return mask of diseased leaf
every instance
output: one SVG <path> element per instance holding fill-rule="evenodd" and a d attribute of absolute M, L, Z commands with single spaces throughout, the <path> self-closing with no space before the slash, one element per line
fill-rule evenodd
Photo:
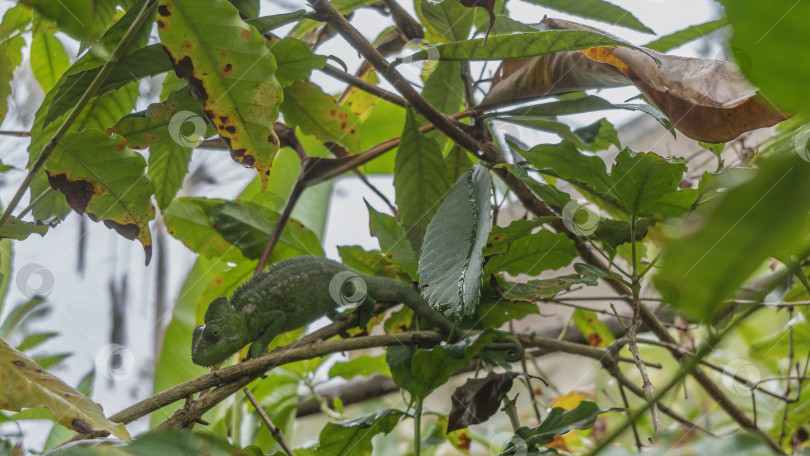
<path fill-rule="evenodd" d="M 360 138 L 358 133 L 359 119 L 336 101 L 333 97 L 323 92 L 320 87 L 309 81 L 296 80 L 293 84 L 285 89 L 285 99 L 281 107 L 286 123 L 299 127 L 304 134 L 312 135 L 320 142 L 333 142 L 341 144 L 354 153 L 360 152 Z"/>
<path fill-rule="evenodd" d="M 653 34 L 654 32 L 642 23 L 630 12 L 612 3 L 601 0 L 578 0 L 574 2 L 563 0 L 527 0 L 528 2 L 544 6 L 559 11 L 572 14 L 579 17 L 593 19 L 613 25 L 623 26 L 638 31 L 646 33 Z"/>
<path fill-rule="evenodd" d="M 477 164 L 465 173 L 450 190 L 427 229 L 422 254 L 419 260 L 420 291 L 423 297 L 435 308 L 454 318 L 473 315 L 478 303 L 483 274 L 483 250 L 490 230 L 490 216 L 491 180 L 488 170 L 482 164 Z"/>
<path fill-rule="evenodd" d="M 276 77 L 281 84 L 285 86 L 291 85 L 295 79 L 303 80 L 308 79 L 313 69 L 322 69 L 326 62 L 326 57 L 313 53 L 305 42 L 296 38 L 290 37 L 286 37 L 269 45 L 269 49 L 273 55 L 278 66 L 276 73 Z"/>
<path fill-rule="evenodd" d="M 729 306 L 725 303 L 768 257 L 788 257 L 802 248 L 810 225 L 807 214 L 810 209 L 810 201 L 806 198 L 796 198 L 810 191 L 810 165 L 796 154 L 761 161 L 757 174 L 750 180 L 721 194 L 711 206 L 690 215 L 701 219 L 694 221 L 699 228 L 685 235 L 670 240 L 661 260 L 661 273 L 656 276 L 660 282 L 671 286 L 672 290 L 665 298 L 676 308 L 692 318 L 707 319 L 720 314 Z"/>
<path fill-rule="evenodd" d="M 468 378 L 464 385 L 456 388 L 451 397 L 452 406 L 449 416 L 449 422 L 447 428 L 447 432 L 465 428 L 473 424 L 479 424 L 485 422 L 499 410 L 502 404 L 502 400 L 511 389 L 514 378 L 521 374 L 513 372 L 497 373 L 492 372 L 484 378 Z"/>
<path fill-rule="evenodd" d="M 146 111 L 136 112 L 122 117 L 110 131 L 123 136 L 131 147 L 138 148 L 143 148 L 155 145 L 162 145 L 166 147 L 177 146 L 190 149 L 194 147 L 204 138 L 215 134 L 213 128 L 204 121 L 199 104 L 190 95 L 188 90 L 185 86 L 169 94 L 164 102 L 150 104 Z"/>
<path fill-rule="evenodd" d="M 421 251 L 426 231 L 449 187 L 446 177 L 447 175 L 440 145 L 434 140 L 420 133 L 417 126 L 415 114 L 409 109 L 398 151 L 395 158 L 394 179 L 394 187 L 396 191 L 396 201 L 400 218 L 409 240 L 415 251 Z"/>
<path fill-rule="evenodd" d="M 600 321 L 597 316 L 596 312 L 579 308 L 574 310 L 573 318 L 573 322 L 588 342 L 589 346 L 600 347 L 607 347 L 615 338 L 613 334 L 604 322 Z"/>
<path fill-rule="evenodd" d="M 86 213 L 94 222 L 103 221 L 107 227 L 116 231 L 127 239 L 140 241 L 144 247 L 147 266 L 151 258 L 152 243 L 148 222 L 154 218 L 155 210 L 150 198 L 154 191 L 154 183 L 145 173 L 146 162 L 141 155 L 127 148 L 125 140 L 117 134 L 111 137 L 98 130 L 87 129 L 77 133 L 67 133 L 44 165 L 48 180 L 51 186 L 62 193 L 73 210 L 80 214 Z"/>
<path fill-rule="evenodd" d="M 507 252 L 499 256 L 493 256 L 486 265 L 485 270 L 487 274 L 503 271 L 513 275 L 521 274 L 538 275 L 544 270 L 557 269 L 567 265 L 578 255 L 573 241 L 563 234 L 551 232 L 545 229 L 539 232 L 521 237 L 511 243 Z"/>
<path fill-rule="evenodd" d="M 267 187 L 271 166 L 279 147 L 279 140 L 273 129 L 283 95 L 282 89 L 275 77 L 276 63 L 260 33 L 241 19 L 235 7 L 225 1 L 161 0 L 158 6 L 158 30 L 163 48 L 168 53 L 177 74 L 187 81 L 190 92 L 203 108 L 203 112 L 228 146 L 233 159 L 244 166 L 256 168 L 262 180 L 262 189 Z"/>
<path fill-rule="evenodd" d="M 54 34 L 54 30 L 42 27 L 44 28 L 34 35 L 31 44 L 30 62 L 31 68 L 34 75 L 45 93 L 49 92 L 51 89 L 70 66 L 69 58 L 60 40 Z"/>
<path fill-rule="evenodd" d="M 60 424 L 81 433 L 97 430 L 106 430 L 129 443 L 130 437 L 123 423 L 113 423 L 104 416 L 102 407 L 55 377 L 44 371 L 42 367 L 0 340 L 0 363 L 3 367 L 0 371 L 0 408 L 7 410 L 18 411 L 24 408 L 37 408 L 44 407 L 50 409 Z"/>

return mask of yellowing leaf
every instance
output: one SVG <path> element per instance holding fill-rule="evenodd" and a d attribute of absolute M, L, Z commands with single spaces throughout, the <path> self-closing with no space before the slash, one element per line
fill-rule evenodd
<path fill-rule="evenodd" d="M 578 392 L 574 391 L 565 395 L 557 397 L 551 404 L 550 408 L 560 407 L 566 410 L 572 410 L 578 406 L 584 399 L 585 401 L 585 396 Z"/>
<path fill-rule="evenodd" d="M 101 406 L 44 370 L 36 363 L 0 340 L 0 409 L 18 411 L 24 408 L 48 408 L 60 424 L 81 433 L 105 429 L 128 443 L 131 439 L 123 423 L 113 423 L 104 416 Z"/>
<path fill-rule="evenodd" d="M 279 140 L 273 129 L 283 95 L 281 86 L 275 77 L 276 63 L 260 33 L 241 19 L 237 9 L 225 0 L 199 2 L 195 0 L 160 0 L 158 8 L 158 30 L 164 50 L 168 53 L 177 74 L 187 81 L 190 92 L 203 108 L 205 114 L 229 148 L 233 159 L 244 166 L 256 168 L 262 180 L 262 189 L 266 188 L 273 160 L 279 148 Z"/>

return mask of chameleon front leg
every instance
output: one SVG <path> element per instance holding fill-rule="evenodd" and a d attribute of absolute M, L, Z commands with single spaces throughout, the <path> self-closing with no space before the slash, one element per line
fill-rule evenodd
<path fill-rule="evenodd" d="M 248 351 L 248 359 L 256 358 L 266 354 L 270 343 L 281 331 L 286 321 L 286 313 L 280 310 L 260 313 L 252 316 L 251 324 L 263 328 L 258 336 L 251 345 Z"/>

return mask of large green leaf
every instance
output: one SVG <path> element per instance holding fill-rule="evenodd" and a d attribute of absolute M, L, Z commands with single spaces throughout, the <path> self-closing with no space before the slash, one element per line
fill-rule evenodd
<path fill-rule="evenodd" d="M 21 36 L 17 35 L 10 39 L 0 42 L 0 123 L 1 125 L 8 111 L 8 98 L 11 94 L 11 81 L 13 78 L 14 69 L 19 66 L 22 60 L 22 49 L 25 44 L 25 40 Z"/>
<path fill-rule="evenodd" d="M 513 275 L 524 274 L 537 275 L 546 270 L 560 268 L 569 264 L 577 255 L 574 242 L 565 235 L 560 233 L 556 234 L 544 229 L 536 233 L 520 237 L 511 243 L 506 253 L 502 255 L 492 257 L 487 264 L 485 270 L 487 274 L 503 271 Z"/>
<path fill-rule="evenodd" d="M 515 431 L 516 438 L 510 440 L 511 445 L 500 455 L 509 455 L 525 453 L 527 449 L 521 446 L 515 447 L 513 442 L 518 442 L 531 448 L 547 445 L 553 441 L 555 436 L 562 435 L 576 429 L 586 429 L 592 426 L 599 415 L 608 411 L 600 409 L 594 402 L 584 401 L 572 410 L 566 410 L 560 407 L 555 407 L 551 411 L 539 425 L 531 428 L 524 426 Z"/>
<path fill-rule="evenodd" d="M 150 198 L 154 191 L 154 183 L 145 175 L 146 162 L 143 156 L 127 148 L 124 138 L 116 135 L 111 137 L 96 129 L 87 129 L 80 132 L 66 134 L 44 166 L 51 186 L 63 193 L 72 209 L 81 214 L 86 213 L 93 221 L 103 221 L 107 227 L 115 230 L 127 239 L 140 241 L 144 247 L 147 265 L 151 258 L 151 234 L 147 223 L 154 218 L 155 210 Z"/>
<path fill-rule="evenodd" d="M 810 60 L 796 57 L 804 55 L 806 48 L 801 37 L 806 29 L 806 25 L 810 19 L 810 2 L 784 0 L 766 3 L 750 0 L 726 1 L 722 2 L 733 32 L 730 42 L 732 55 L 741 71 L 773 102 L 785 109 L 807 112 L 810 108 L 810 89 L 807 84 L 810 73 Z"/>
<path fill-rule="evenodd" d="M 109 0 L 92 1 L 82 0 L 61 0 L 57 1 L 45 0 L 25 0 L 24 3 L 34 7 L 36 11 L 45 17 L 56 22 L 60 30 L 68 34 L 79 41 L 88 42 L 101 36 L 113 19 L 116 11 L 117 2 Z"/>
<path fill-rule="evenodd" d="M 685 235 L 672 239 L 667 245 L 661 261 L 662 271 L 656 278 L 670 290 L 663 290 L 664 298 L 691 317 L 700 319 L 719 314 L 727 307 L 724 303 L 755 271 L 769 257 L 787 256 L 800 252 L 805 246 L 810 223 L 807 215 L 810 210 L 810 199 L 798 197 L 810 191 L 810 164 L 795 155 L 763 161 L 755 177 L 717 197 L 718 202 L 705 211 L 691 215 L 702 219 L 689 223 L 701 227 Z"/>
<path fill-rule="evenodd" d="M 285 121 L 290 125 L 297 126 L 306 134 L 313 135 L 321 142 L 329 141 L 339 143 L 348 148 L 351 153 L 360 153 L 360 138 L 358 130 L 359 119 L 342 105 L 338 104 L 335 98 L 323 92 L 320 87 L 311 82 L 298 80 L 285 89 L 285 99 L 281 107 Z"/>
<path fill-rule="evenodd" d="M 49 408 L 60 424 L 80 432 L 89 432 L 93 430 L 105 430 L 128 442 L 130 437 L 123 423 L 113 423 L 104 416 L 101 406 L 91 400 L 52 375 L 46 372 L 36 363 L 0 340 L 0 363 L 3 367 L 0 371 L 0 387 L 3 393 L 0 397 L 0 409 L 18 411 L 24 408 Z"/>
<path fill-rule="evenodd" d="M 423 135 L 419 132 L 415 114 L 409 109 L 395 161 L 394 176 L 394 187 L 396 191 L 396 201 L 399 211 L 399 215 L 411 244 L 418 253 L 422 249 L 423 239 L 429 223 L 438 209 L 449 187 L 446 177 L 447 175 L 440 145 L 435 140 Z"/>
<path fill-rule="evenodd" d="M 169 233 L 182 242 L 191 250 L 198 253 L 204 257 L 212 259 L 220 258 L 227 261 L 237 263 L 246 260 L 237 247 L 228 242 L 219 234 L 210 218 L 215 208 L 225 203 L 225 200 L 211 200 L 203 198 L 181 197 L 173 200 L 163 212 L 163 219 Z"/>
<path fill-rule="evenodd" d="M 272 232 L 279 219 L 278 213 L 260 205 L 248 202 L 226 202 L 211 209 L 210 218 L 217 230 L 225 240 L 238 247 L 247 258 L 259 259 Z M 310 255 L 322 256 L 324 254 L 318 238 L 315 234 L 298 221 L 290 219 L 281 236 L 274 250 L 273 258 L 285 258 L 293 256 Z"/>
<path fill-rule="evenodd" d="M 188 82 L 190 92 L 203 108 L 204 113 L 228 146 L 235 161 L 246 166 L 256 168 L 265 188 L 269 180 L 270 168 L 279 147 L 279 140 L 273 129 L 283 95 L 282 89 L 275 77 L 276 63 L 266 46 L 265 40 L 259 32 L 241 19 L 236 8 L 225 0 L 211 0 L 203 3 L 193 0 L 160 0 L 158 8 L 158 30 L 162 45 L 169 55 L 176 73 Z"/>
<path fill-rule="evenodd" d="M 490 230 L 490 214 L 491 180 L 488 169 L 478 163 L 474 168 L 462 175 L 452 188 L 428 227 L 422 254 L 419 260 L 420 285 L 422 296 L 435 308 L 454 318 L 474 314 L 479 299 L 483 273 L 482 267 L 484 258 L 482 250 L 486 243 Z"/>
<path fill-rule="evenodd" d="M 666 215 L 681 215 L 685 210 L 678 214 L 671 214 L 671 205 L 660 206 L 656 204 L 664 198 L 669 197 L 665 202 L 670 201 L 681 192 L 686 198 L 685 209 L 689 208 L 697 195 L 697 191 L 678 192 L 678 187 L 686 169 L 685 161 L 680 159 L 667 160 L 652 152 L 642 153 L 635 153 L 626 148 L 617 155 L 615 164 L 611 170 L 611 178 L 615 195 L 629 213 L 634 216 L 652 215 L 656 213 Z"/>
<path fill-rule="evenodd" d="M 61 42 L 54 34 L 53 29 L 44 28 L 34 35 L 31 46 L 30 61 L 32 72 L 42 88 L 47 93 L 51 89 L 70 66 L 69 58 Z"/>
<path fill-rule="evenodd" d="M 699 38 L 704 37 L 708 34 L 729 24 L 727 18 L 722 18 L 697 25 L 691 26 L 668 35 L 659 38 L 644 45 L 643 47 L 663 53 Z"/>
<path fill-rule="evenodd" d="M 408 414 L 400 410 L 392 409 L 385 409 L 380 411 L 348 421 L 335 423 L 327 423 L 320 434 L 319 441 L 314 454 L 334 456 L 369 456 L 373 451 L 372 438 L 380 433 L 387 434 Z"/>
<path fill-rule="evenodd" d="M 538 170 L 551 170 L 558 176 L 564 179 L 584 184 L 590 189 L 600 195 L 607 197 L 614 197 L 613 184 L 608 174 L 606 166 L 602 158 L 592 155 L 585 155 L 578 151 L 574 144 L 568 141 L 563 141 L 558 144 L 544 144 L 538 145 L 527 151 L 518 151 Z"/>
<path fill-rule="evenodd" d="M 386 362 L 384 355 L 376 356 L 373 357 L 365 354 L 349 360 L 335 363 L 329 371 L 329 378 L 341 377 L 349 381 L 356 376 L 369 376 L 378 374 L 391 376 L 390 371 Z"/>
<path fill-rule="evenodd" d="M 643 24 L 630 12 L 612 3 L 601 0 L 578 0 L 573 2 L 564 0 L 527 0 L 528 2 L 536 4 L 584 18 L 593 19 L 615 25 L 623 26 L 638 31 L 652 34 L 654 32 Z"/>

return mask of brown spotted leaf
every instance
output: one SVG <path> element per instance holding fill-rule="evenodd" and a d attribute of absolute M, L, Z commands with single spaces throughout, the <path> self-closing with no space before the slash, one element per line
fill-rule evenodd
<path fill-rule="evenodd" d="M 225 0 L 160 0 L 158 8 L 158 30 L 164 50 L 168 53 L 177 74 L 187 81 L 190 91 L 229 148 L 233 159 L 244 166 L 257 168 L 262 180 L 262 189 L 266 188 L 272 163 L 279 147 L 279 140 L 272 128 L 283 96 L 282 89 L 275 76 L 277 66 L 274 58 L 266 46 L 265 40 L 256 29 L 242 20 L 236 8 Z"/>
<path fill-rule="evenodd" d="M 351 153 L 358 153 L 361 149 L 357 128 L 360 121 L 358 117 L 343 106 L 338 104 L 335 98 L 323 92 L 320 87 L 308 81 L 297 80 L 285 90 L 285 100 L 281 107 L 286 123 L 297 126 L 306 134 L 315 136 L 318 141 L 325 142 L 325 141 L 338 143 L 348 148 Z"/>
<path fill-rule="evenodd" d="M 598 347 L 606 347 L 615 340 L 615 337 L 606 324 L 599 320 L 595 311 L 578 308 L 574 310 L 573 318 L 573 322 L 591 346 Z"/>
<path fill-rule="evenodd" d="M 593 286 L 597 285 L 597 279 L 592 276 L 581 276 L 577 274 L 573 274 L 550 279 L 545 279 L 531 280 L 525 283 L 507 283 L 506 289 L 503 293 L 503 298 L 512 301 L 522 301 L 531 302 L 540 300 L 554 298 L 559 292 L 570 290 L 572 286 L 579 284 L 589 286 Z"/>
<path fill-rule="evenodd" d="M 141 155 L 127 148 L 125 139 L 119 135 L 108 136 L 100 130 L 88 129 L 66 134 L 44 166 L 50 186 L 62 193 L 73 210 L 80 214 L 86 213 L 94 222 L 103 221 L 107 227 L 115 230 L 127 239 L 140 241 L 144 247 L 147 265 L 151 258 L 151 234 L 147 223 L 155 217 L 155 209 L 151 202 L 151 196 L 154 192 L 154 182 L 145 174 L 146 162 Z"/>
<path fill-rule="evenodd" d="M 26 408 L 47 408 L 52 412 L 57 422 L 70 429 L 83 433 L 98 430 L 107 431 L 127 442 L 131 441 L 130 436 L 123 423 L 113 423 L 104 416 L 102 407 L 81 393 L 50 374 L 33 361 L 0 340 L 0 409 L 16 411 Z"/>
<path fill-rule="evenodd" d="M 490 373 L 486 378 L 467 379 L 466 383 L 455 390 L 451 397 L 452 406 L 447 427 L 447 433 L 475 424 L 479 424 L 486 421 L 499 410 L 503 399 L 512 387 L 513 379 L 522 374 L 514 372 L 507 372 L 502 374 Z"/>

